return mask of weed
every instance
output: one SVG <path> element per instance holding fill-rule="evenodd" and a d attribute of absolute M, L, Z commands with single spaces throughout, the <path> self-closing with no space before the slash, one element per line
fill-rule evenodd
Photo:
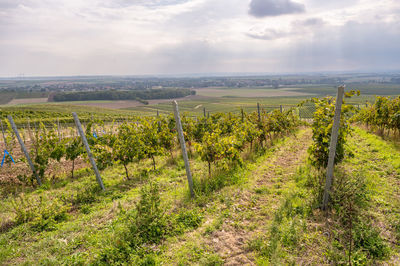
<path fill-rule="evenodd" d="M 17 225 L 25 223 L 29 223 L 32 229 L 36 231 L 54 230 L 57 223 L 67 220 L 67 213 L 68 207 L 59 200 L 57 199 L 53 199 L 51 200 L 43 196 L 41 196 L 37 199 L 31 197 L 30 199 L 25 198 L 24 194 L 22 194 L 12 202 L 13 207 L 16 215 L 14 220 Z"/>
<path fill-rule="evenodd" d="M 203 217 L 198 209 L 188 210 L 181 210 L 176 213 L 167 214 L 166 210 L 161 204 L 159 185 L 151 182 L 148 186 L 144 186 L 141 190 L 141 196 L 139 201 L 133 210 L 126 211 L 119 205 L 121 212 L 120 217 L 114 222 L 120 225 L 120 231 L 117 231 L 116 241 L 103 250 L 94 264 L 118 264 L 125 263 L 139 265 L 155 265 L 157 260 L 155 248 L 163 240 L 170 236 L 181 234 L 187 230 L 196 228 L 201 224 Z"/>

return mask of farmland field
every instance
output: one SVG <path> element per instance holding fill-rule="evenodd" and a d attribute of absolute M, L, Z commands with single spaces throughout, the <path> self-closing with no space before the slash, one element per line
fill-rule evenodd
<path fill-rule="evenodd" d="M 329 87 L 318 95 L 303 95 L 306 86 L 278 90 L 283 93 L 289 90 L 302 93 L 295 96 L 262 97 L 258 94 L 241 98 L 245 93 L 271 93 L 272 89 L 198 89 L 206 93 L 177 99 L 192 181 L 188 181 L 187 172 L 177 134 L 178 127 L 172 112 L 172 99 L 150 100 L 147 105 L 134 101 L 87 101 L 34 103 L 35 99 L 11 100 L 13 104 L 0 106 L 4 137 L 0 136 L 0 150 L 4 159 L 0 172 L 0 265 L 49 265 L 113 265 L 117 264 L 144 265 L 281 265 L 300 263 L 310 265 L 340 264 L 397 265 L 400 259 L 400 170 L 399 127 L 400 97 L 377 97 L 350 91 L 344 103 L 335 161 L 334 178 L 328 209 L 321 208 L 335 102 Z M 77 112 L 101 178 L 97 180 L 72 117 L 72 112 Z M 33 173 L 7 119 L 8 114 L 14 118 L 21 137 L 35 168 Z M 224 97 L 224 90 L 232 97 Z"/>
<path fill-rule="evenodd" d="M 332 249 L 328 234 L 335 234 L 340 226 L 337 222 L 332 222 L 327 231 L 322 213 L 315 209 L 312 213 L 306 212 L 311 191 L 303 182 L 307 173 L 306 150 L 310 142 L 310 129 L 302 129 L 294 136 L 290 136 L 276 142 L 266 153 L 248 162 L 243 170 L 222 176 L 238 181 L 226 181 L 225 186 L 210 194 L 200 195 L 194 200 L 188 200 L 185 182 L 185 171 L 182 163 L 172 164 L 166 159 L 158 159 L 158 170 L 143 176 L 141 169 L 151 168 L 150 162 L 128 165 L 133 177 L 130 181 L 123 178 L 124 170 L 120 167 L 113 167 L 101 172 L 107 190 L 103 192 L 97 190 L 93 175 L 89 170 L 81 169 L 73 180 L 60 176 L 58 181 L 48 184 L 41 189 L 24 188 L 24 198 L 30 201 L 42 198 L 51 203 L 63 198 L 74 197 L 81 198 L 67 214 L 67 218 L 57 223 L 54 228 L 39 232 L 26 223 L 16 226 L 13 221 L 16 214 L 13 203 L 15 195 L 4 196 L 0 211 L 1 224 L 0 243 L 0 263 L 5 264 L 81 263 L 87 264 L 100 259 L 97 254 L 112 248 L 112 239 L 118 238 L 120 228 L 123 224 L 123 210 L 134 209 L 142 190 L 150 180 L 161 185 L 160 197 L 163 206 L 185 214 L 191 213 L 190 220 L 195 226 L 185 230 L 176 237 L 168 237 L 158 244 L 156 250 L 148 253 L 157 261 L 164 264 L 220 264 L 225 263 L 242 264 L 257 261 L 271 261 L 278 264 L 302 260 L 310 264 L 326 264 L 341 253 Z M 399 150 L 395 143 L 381 139 L 361 129 L 357 129 L 357 136 L 351 137 L 350 148 L 357 152 L 354 158 L 346 160 L 340 168 L 349 169 L 349 175 L 359 171 L 368 173 L 366 178 L 374 196 L 368 214 L 374 217 L 376 226 L 385 230 L 385 236 L 392 251 L 385 260 L 389 264 L 397 264 L 399 257 L 398 248 L 393 241 L 396 237 L 396 209 L 400 208 L 398 179 L 393 173 L 399 173 Z M 205 176 L 203 164 L 197 159 L 192 159 L 191 164 L 194 176 Z M 269 241 L 277 241 L 279 249 L 264 253 Z M 280 212 L 288 213 L 283 223 L 276 224 Z M 279 238 L 270 232 L 278 225 Z M 296 242 L 286 242 L 286 237 L 296 237 Z M 304 243 L 304 247 L 299 250 L 296 243 Z M 297 211 L 291 211 L 292 205 Z M 311 236 L 306 230 L 312 230 Z"/>
<path fill-rule="evenodd" d="M 373 1 L 261 0 L 112 0 L 100 1 L 0 0 L 0 265 L 67 266 L 279 266 L 283 265 L 378 266 L 400 266 L 400 0 Z"/>
<path fill-rule="evenodd" d="M 48 98 L 22 98 L 20 99 L 14 99 L 7 103 L 7 105 L 23 105 L 34 104 L 43 103 L 47 102 Z"/>
<path fill-rule="evenodd" d="M 313 94 L 311 93 L 296 92 L 301 89 L 297 88 L 281 88 L 277 89 L 267 88 L 243 88 L 239 89 L 225 88 L 205 88 L 201 89 L 196 89 L 197 95 L 212 97 L 247 97 L 251 98 L 260 97 L 279 97 L 302 96 L 308 96 Z"/>

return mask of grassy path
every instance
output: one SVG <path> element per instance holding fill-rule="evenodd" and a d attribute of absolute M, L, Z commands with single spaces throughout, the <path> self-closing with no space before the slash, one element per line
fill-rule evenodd
<path fill-rule="evenodd" d="M 354 227 L 353 236 L 353 244 L 351 256 L 352 264 L 363 265 L 400 265 L 400 241 L 400 146 L 393 142 L 384 140 L 377 136 L 357 128 L 348 143 L 348 150 L 354 154 L 348 157 L 336 167 L 335 174 L 334 187 L 340 180 L 355 180 L 359 177 L 365 185 L 361 191 L 366 198 L 368 203 L 360 212 L 358 229 Z M 318 173 L 307 167 L 299 169 L 283 192 L 284 196 L 275 214 L 272 222 L 264 234 L 253 240 L 250 247 L 255 250 L 258 264 L 266 265 L 287 264 L 323 265 L 342 264 L 348 264 L 348 241 L 346 237 L 347 227 L 340 222 L 340 214 L 342 210 L 334 208 L 327 214 L 320 211 L 313 200 L 315 196 L 315 192 L 307 181 L 311 177 L 315 177 Z"/>
<path fill-rule="evenodd" d="M 274 145 L 268 148 L 266 154 L 246 161 L 246 166 L 229 173 L 235 181 L 218 190 L 200 195 L 193 201 L 187 199 L 187 188 L 183 164 L 169 164 L 163 158 L 158 171 L 145 176 L 142 167 L 150 168 L 150 162 L 140 166 L 133 164 L 129 167 L 135 177 L 129 181 L 123 180 L 123 169 L 117 167 L 104 171 L 103 175 L 108 188 L 107 192 L 91 192 L 90 188 L 96 184 L 92 175 L 73 180 L 68 180 L 63 184 L 33 191 L 26 191 L 26 196 L 31 200 L 44 196 L 49 199 L 62 198 L 80 200 L 76 207 L 69 211 L 67 220 L 57 224 L 54 230 L 37 232 L 24 224 L 0 231 L 0 264 L 84 264 L 91 263 L 107 241 L 113 241 L 115 226 L 113 222 L 118 215 L 120 205 L 127 209 L 132 208 L 137 200 L 140 188 L 150 179 L 155 180 L 162 186 L 162 202 L 171 210 L 187 209 L 204 216 L 199 228 L 168 238 L 159 245 L 154 246 L 156 261 L 162 265 L 255 265 L 312 264 L 317 265 L 346 263 L 345 242 L 339 239 L 344 229 L 336 219 L 334 214 L 327 216 L 317 209 L 313 201 L 314 193 L 306 179 L 315 174 L 306 164 L 307 150 L 311 143 L 311 129 L 302 129 L 296 134 L 275 141 Z M 355 259 L 368 264 L 400 265 L 400 146 L 357 128 L 348 143 L 348 149 L 354 153 L 336 167 L 336 176 L 343 175 L 350 178 L 360 175 L 365 180 L 369 204 L 362 215 L 371 218 L 373 228 L 377 229 L 389 251 L 384 257 L 374 258 L 366 247 L 359 247 Z M 194 158 L 191 163 L 194 176 L 206 176 L 205 164 Z M 0 211 L 8 219 L 12 218 L 12 202 L 10 198 L 3 200 Z"/>
<path fill-rule="evenodd" d="M 251 166 L 252 170 L 247 173 L 247 183 L 226 187 L 214 195 L 206 205 L 206 220 L 202 226 L 196 230 L 164 244 L 170 251 L 163 255 L 161 261 L 168 264 L 215 264 L 234 265 L 255 264 L 255 258 L 253 252 L 248 248 L 249 242 L 264 232 L 266 227 L 270 224 L 270 220 L 282 197 L 282 190 L 291 185 L 290 178 L 296 171 L 297 167 L 303 163 L 306 156 L 306 151 L 311 141 L 311 130 L 302 130 L 295 136 L 290 136 L 282 140 L 278 140 L 273 147 L 269 149 L 267 153 Z"/>
<path fill-rule="evenodd" d="M 226 265 L 234 265 L 253 264 L 254 258 L 248 247 L 248 242 L 264 231 L 264 227 L 270 224 L 270 220 L 280 201 L 281 197 L 281 191 L 290 185 L 290 177 L 295 173 L 298 166 L 304 163 L 305 155 L 311 139 L 310 131 L 304 131 L 297 138 L 291 137 L 275 149 L 273 156 L 269 158 L 254 171 L 250 175 L 253 179 L 248 189 L 235 194 L 236 202 L 232 202 L 233 208 L 232 217 L 226 221 L 220 230 L 213 232 L 210 236 L 210 244 L 223 259 Z"/>
<path fill-rule="evenodd" d="M 384 240 L 389 246 L 391 250 L 390 256 L 387 261 L 391 265 L 400 265 L 400 148 L 400 144 L 389 140 L 385 140 L 380 137 L 357 128 L 350 144 L 355 154 L 353 158 L 348 159 L 345 163 L 345 167 L 347 167 L 349 172 L 353 173 L 358 172 L 365 173 L 365 177 L 370 187 L 371 195 L 371 205 L 368 210 L 368 214 L 372 216 L 374 221 L 374 226 L 379 229 Z"/>

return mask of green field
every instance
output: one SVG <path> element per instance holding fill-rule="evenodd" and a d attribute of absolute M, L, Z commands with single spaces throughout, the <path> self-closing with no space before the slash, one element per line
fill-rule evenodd
<path fill-rule="evenodd" d="M 43 186 L 32 186 L 30 171 L 10 129 L 6 133 L 16 164 L 8 160 L 0 171 L 0 265 L 166 265 L 292 265 L 300 262 L 309 265 L 349 264 L 360 265 L 396 265 L 400 258 L 400 148 L 396 131 L 388 131 L 384 137 L 380 137 L 360 124 L 353 124 L 343 152 L 344 159 L 335 166 L 335 176 L 329 211 L 321 211 L 320 203 L 326 170 L 312 164 L 310 147 L 327 142 L 328 125 L 315 127 L 325 134 L 321 139 L 314 136 L 308 120 L 297 118 L 310 118 L 315 108 L 302 107 L 294 112 L 274 112 L 257 117 L 257 104 L 268 112 L 282 107 L 284 111 L 306 100 L 310 96 L 282 97 L 208 97 L 200 96 L 178 101 L 181 114 L 194 115 L 201 119 L 184 119 L 185 134 L 192 138 L 187 144 L 195 197 L 190 199 L 185 167 L 172 120 L 165 119 L 167 114 L 171 114 L 172 106 L 169 101 L 151 105 L 145 105 L 122 110 L 80 105 L 54 103 L 32 104 L 0 107 L 3 122 L 7 115 L 13 115 L 36 166 L 48 167 L 42 172 Z M 59 148 L 80 142 L 73 124 L 71 112 L 77 112 L 85 128 L 92 120 L 96 125 L 86 133 L 106 188 L 102 191 L 83 151 L 73 162 Z M 376 98 L 371 95 L 353 96 L 348 102 L 361 108 Z M 39 121 L 53 123 L 53 127 L 45 128 L 32 139 L 31 132 Z M 238 112 L 242 109 L 249 114 L 242 115 L 212 115 L 216 113 Z M 54 124 L 58 117 L 66 141 L 60 139 L 59 127 Z M 44 162 L 50 151 L 55 156 L 62 152 L 62 157 Z M 131 123 L 110 123 L 105 127 L 99 120 L 107 121 L 120 120 Z M 204 109 L 212 114 L 210 118 L 202 118 Z M 144 116 L 155 116 L 158 110 L 162 117 L 158 120 Z M 123 159 L 133 154 L 135 158 L 124 164 Z M 195 138 L 203 129 L 204 133 L 199 141 Z M 109 104 L 109 101 L 98 101 L 99 106 Z M 144 151 L 157 154 L 150 158 Z M 327 124 L 332 120 L 322 116 Z M 27 130 L 26 125 L 29 120 L 31 127 Z M 319 114 L 328 109 L 323 106 Z M 292 122 L 293 128 L 285 130 Z"/>
<path fill-rule="evenodd" d="M 85 103 L 91 105 L 94 103 L 99 106 L 104 105 L 112 101 L 91 101 L 89 102 L 73 102 L 60 103 L 24 104 L 13 106 L 0 106 L 1 117 L 5 118 L 10 114 L 15 117 L 16 122 L 26 123 L 28 118 L 32 120 L 39 118 L 45 121 L 56 121 L 57 118 L 68 119 L 72 119 L 71 112 L 77 112 L 79 116 L 85 119 L 89 119 L 94 116 L 94 117 L 108 121 L 120 118 L 126 118 L 134 116 L 155 116 L 158 112 L 165 115 L 172 113 L 172 104 L 168 101 L 157 104 L 134 107 L 122 109 L 111 109 L 94 106 L 85 106 Z M 262 110 L 270 111 L 274 109 L 280 109 L 281 104 L 284 109 L 295 107 L 300 103 L 310 98 L 310 96 L 299 96 L 295 97 L 275 97 L 253 98 L 239 98 L 235 97 L 231 98 L 221 97 L 206 97 L 190 100 L 178 100 L 180 112 L 186 112 L 192 115 L 202 116 L 204 109 L 211 114 L 218 112 L 229 112 L 238 113 L 242 109 L 247 112 L 253 112 L 257 110 L 257 103 L 259 103 Z M 350 103 L 363 107 L 366 102 L 374 102 L 375 96 L 364 95 L 351 98 Z"/>
<path fill-rule="evenodd" d="M 162 206 L 169 220 L 181 224 L 180 231 L 165 239 L 159 244 L 151 247 L 147 259 L 159 265 L 221 265 L 225 263 L 241 264 L 251 262 L 263 265 L 270 263 L 274 265 L 289 264 L 301 261 L 319 265 L 334 262 L 346 262 L 346 242 L 342 242 L 343 229 L 334 214 L 330 214 L 328 228 L 324 216 L 317 209 L 313 210 L 313 191 L 307 184 L 309 169 L 306 160 L 306 150 L 310 143 L 310 130 L 306 129 L 275 143 L 265 154 L 247 162 L 243 170 L 228 173 L 223 188 L 199 196 L 194 200 L 189 200 L 183 163 L 172 164 L 165 158 L 158 158 L 158 170 L 144 175 L 141 169 L 151 168 L 151 161 L 128 165 L 134 179 L 125 180 L 123 167 L 116 166 L 101 172 L 107 189 L 104 193 L 97 189 L 94 175 L 89 170 L 81 169 L 74 181 L 62 176 L 54 185 L 50 183 L 39 189 L 24 188 L 19 198 L 7 192 L 0 209 L 0 264 L 8 265 L 23 264 L 36 265 L 51 264 L 81 265 L 101 262 L 101 256 L 107 255 L 109 259 L 120 253 L 117 239 L 122 239 L 126 224 L 125 213 L 134 208 L 142 194 L 141 189 L 150 182 L 157 182 L 161 188 L 160 197 Z M 352 138 L 349 145 L 356 155 L 344 161 L 337 171 L 337 175 L 357 176 L 359 172 L 365 174 L 366 189 L 369 196 L 369 206 L 363 215 L 373 218 L 374 223 L 364 228 L 366 241 L 375 241 L 375 246 L 367 245 L 365 249 L 354 254 L 353 260 L 365 263 L 394 265 L 399 258 L 399 247 L 396 241 L 400 236 L 398 211 L 400 207 L 398 179 L 394 173 L 400 173 L 400 159 L 398 146 L 357 128 L 357 135 Z M 27 223 L 12 225 L 17 209 L 25 208 L 40 199 L 46 201 L 39 208 L 48 208 L 48 211 L 59 213 L 63 210 L 62 200 L 72 199 L 67 216 L 44 231 Z M 197 159 L 192 159 L 191 164 L 195 179 L 206 174 L 205 165 Z M 374 233 L 375 227 L 385 231 L 384 242 Z M 336 242 L 332 242 L 329 236 L 336 236 Z M 22 196 L 25 203 L 17 207 L 21 200 Z"/>

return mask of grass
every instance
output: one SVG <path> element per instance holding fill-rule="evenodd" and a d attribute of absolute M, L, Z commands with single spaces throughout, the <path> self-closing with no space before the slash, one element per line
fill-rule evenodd
<path fill-rule="evenodd" d="M 251 240 L 248 245 L 250 249 L 256 252 L 258 264 L 291 264 L 295 263 L 314 264 L 343 264 L 350 263 L 360 265 L 381 263 L 385 261 L 390 264 L 397 264 L 399 257 L 399 247 L 398 230 L 400 203 L 399 175 L 400 161 L 399 148 L 395 143 L 386 141 L 361 129 L 356 129 L 349 143 L 349 148 L 355 155 L 348 158 L 336 168 L 332 207 L 331 211 L 324 213 L 318 209 L 320 200 L 315 195 L 319 195 L 310 181 L 319 176 L 324 179 L 324 173 L 316 171 L 306 164 L 298 169 L 282 192 L 283 196 L 280 205 L 274 214 L 272 223 L 268 227 L 267 232 Z"/>
<path fill-rule="evenodd" d="M 78 262 L 93 262 L 102 251 L 105 245 L 110 246 L 110 241 L 117 230 L 121 209 L 129 210 L 133 208 L 140 195 L 141 188 L 151 180 L 159 184 L 162 206 L 168 206 L 168 213 L 175 210 L 193 210 L 194 214 L 207 215 L 207 204 L 220 187 L 206 195 L 198 197 L 196 201 L 189 201 L 183 161 L 178 161 L 176 166 L 165 158 L 158 158 L 158 170 L 150 171 L 146 175 L 142 175 L 142 169 L 151 168 L 151 162 L 144 162 L 139 165 L 133 163 L 129 166 L 133 179 L 128 181 L 123 179 L 124 169 L 120 167 L 113 167 L 102 172 L 103 180 L 107 191 L 99 191 L 93 174 L 86 175 L 73 180 L 56 184 L 48 183 L 41 188 L 36 190 L 23 188 L 25 202 L 29 202 L 22 210 L 31 210 L 34 214 L 32 219 L 27 219 L 20 223 L 16 223 L 19 216 L 24 217 L 15 208 L 15 201 L 17 192 L 4 198 L 0 212 L 3 218 L 1 227 L 0 242 L 0 264 L 15 264 L 22 263 L 33 264 L 63 262 L 68 264 Z M 36 230 L 33 221 L 39 216 L 44 222 L 47 210 L 52 203 L 62 201 L 69 208 L 64 219 L 49 218 L 52 222 L 50 226 Z M 198 245 L 193 245 L 191 251 L 192 253 L 188 261 L 198 261 L 212 264 L 221 262 L 219 256 L 209 247 L 205 243 Z M 204 164 L 197 159 L 193 159 L 191 164 L 193 176 L 207 176 L 207 170 Z M 245 169 L 238 172 L 238 179 L 245 181 L 251 169 L 257 163 L 252 163 Z M 240 182 L 230 182 L 228 178 L 225 186 L 239 187 Z M 163 253 L 155 252 L 155 256 L 163 260 L 170 260 L 164 257 Z M 48 203 L 43 206 L 35 203 L 41 198 Z M 160 245 L 159 250 L 165 250 L 168 246 Z M 184 257 L 181 258 L 176 260 L 183 261 Z M 221 179 L 227 175 L 221 175 Z M 176 238 L 172 234 L 171 239 Z M 273 151 L 269 151 L 270 156 Z"/>
<path fill-rule="evenodd" d="M 132 256 L 128 258 L 132 262 L 171 265 L 221 265 L 225 263 L 242 264 L 254 261 L 260 265 L 346 263 L 348 254 L 346 223 L 339 214 L 344 210 L 341 204 L 334 206 L 328 216 L 319 211 L 315 191 L 309 179 L 321 173 L 316 172 L 307 165 L 306 150 L 311 141 L 309 129 L 302 129 L 296 135 L 277 139 L 266 151 L 249 158 L 243 168 L 217 173 L 213 177 L 219 185 L 196 185 L 197 198 L 190 201 L 183 160 L 174 162 L 165 157 L 157 158 L 157 170 L 142 171 L 151 168 L 151 161 L 128 165 L 132 180 L 125 180 L 123 167 L 116 166 L 101 172 L 107 191 L 99 191 L 94 174 L 82 170 L 83 174 L 73 180 L 61 180 L 54 184 L 48 183 L 39 189 L 21 188 L 13 193 L 5 193 L 0 210 L 0 264 L 59 264 L 78 265 L 125 259 L 127 250 Z M 342 176 L 350 180 L 359 180 L 367 204 L 360 207 L 360 220 L 354 228 L 353 249 L 351 259 L 354 264 L 373 264 L 380 263 L 397 264 L 399 257 L 400 221 L 400 157 L 398 144 L 356 128 L 348 147 L 355 155 L 346 159 L 337 167 L 335 185 Z M 192 173 L 196 179 L 208 175 L 206 165 L 196 157 L 191 160 Z M 147 206 L 159 201 L 157 212 L 148 219 L 143 215 L 137 216 L 141 206 Z M 158 184 L 157 192 L 148 190 L 150 182 Z M 154 228 L 143 233 L 131 224 L 144 228 Z M 145 251 L 136 249 L 138 243 L 144 243 Z M 144 195 L 154 195 L 143 202 Z"/>

